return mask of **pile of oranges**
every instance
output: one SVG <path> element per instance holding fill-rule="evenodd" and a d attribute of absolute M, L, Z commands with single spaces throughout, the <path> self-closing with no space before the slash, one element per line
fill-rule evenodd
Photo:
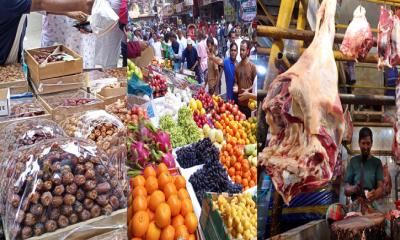
<path fill-rule="evenodd" d="M 218 121 L 215 121 L 214 124 L 215 127 L 222 130 L 224 134 L 226 140 L 239 145 L 245 145 L 250 144 L 250 140 L 249 140 L 246 132 L 242 125 L 237 121 L 234 120 L 234 116 L 232 114 L 228 113 L 223 113 Z"/>
<path fill-rule="evenodd" d="M 256 167 L 250 165 L 249 161 L 245 157 L 244 150 L 243 146 L 236 145 L 229 141 L 222 146 L 220 153 L 220 160 L 226 169 L 233 182 L 237 183 L 242 185 L 244 190 L 253 187 L 257 184 L 257 171 Z"/>
<path fill-rule="evenodd" d="M 198 225 L 198 221 L 193 209 L 192 203 L 186 188 L 186 180 L 181 176 L 172 176 L 164 163 L 160 163 L 155 170 L 151 165 L 144 169 L 144 176 L 140 175 L 135 177 L 132 182 L 132 186 L 133 190 L 129 199 L 128 216 L 128 231 L 129 239 L 134 240 L 144 239 L 149 240 L 173 240 L 177 239 L 194 240 L 196 239 L 195 233 Z"/>

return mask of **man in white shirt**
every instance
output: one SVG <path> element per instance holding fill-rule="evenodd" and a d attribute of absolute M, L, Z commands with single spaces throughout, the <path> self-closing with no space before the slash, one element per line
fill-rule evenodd
<path fill-rule="evenodd" d="M 158 35 L 156 36 L 156 40 L 153 45 L 154 46 L 152 46 L 156 57 L 159 59 L 162 59 L 162 50 L 161 52 L 162 47 L 161 43 L 161 39 L 160 35 Z"/>
<path fill-rule="evenodd" d="M 177 40 L 181 46 L 182 49 L 186 49 L 187 45 L 187 40 L 184 35 L 182 31 L 180 30 L 177 31 L 178 38 Z"/>

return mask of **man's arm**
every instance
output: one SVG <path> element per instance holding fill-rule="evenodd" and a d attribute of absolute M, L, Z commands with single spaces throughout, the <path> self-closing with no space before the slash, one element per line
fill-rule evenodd
<path fill-rule="evenodd" d="M 224 62 L 223 59 L 220 58 L 213 55 L 210 55 L 209 57 L 211 61 L 212 61 L 216 64 L 220 66 L 224 66 Z"/>
<path fill-rule="evenodd" d="M 239 79 L 237 67 L 235 67 L 235 71 L 234 82 L 233 91 L 234 93 L 238 93 L 238 79 Z"/>
<path fill-rule="evenodd" d="M 352 166 L 352 159 L 351 159 L 346 169 L 345 182 L 344 192 L 347 197 L 349 197 L 356 193 L 361 191 L 361 190 L 358 184 L 353 185 L 352 186 L 355 173 L 354 175 L 354 170 Z"/>
<path fill-rule="evenodd" d="M 32 2 L 30 10 L 31 12 L 40 11 L 45 11 L 55 13 L 60 13 L 78 11 L 82 11 L 88 14 L 90 14 L 94 0 L 67 0 L 69 1 L 61 0 L 32 0 Z"/>
<path fill-rule="evenodd" d="M 384 181 L 380 180 L 377 183 L 377 188 L 369 192 L 368 191 L 367 198 L 370 202 L 371 201 L 379 199 L 383 197 L 383 182 Z"/>

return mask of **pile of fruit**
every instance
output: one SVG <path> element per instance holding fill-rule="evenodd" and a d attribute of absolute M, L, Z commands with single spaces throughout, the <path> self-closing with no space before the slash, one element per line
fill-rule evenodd
<path fill-rule="evenodd" d="M 224 223 L 228 229 L 228 231 L 231 236 L 231 238 L 248 240 L 252 239 L 256 239 L 257 235 L 257 211 L 256 204 L 253 199 L 251 195 L 247 193 L 248 194 L 239 194 L 233 197 L 228 198 L 221 195 L 216 199 L 213 203 L 214 210 L 218 210 L 223 219 Z"/>
<path fill-rule="evenodd" d="M 209 124 L 209 121 L 206 114 L 206 110 L 203 107 L 203 105 L 201 101 L 197 99 L 191 98 L 189 102 L 189 107 L 193 112 L 193 118 L 199 128 L 202 128 L 205 124 Z"/>
<path fill-rule="evenodd" d="M 204 88 L 200 88 L 198 92 L 195 94 L 194 98 L 201 101 L 203 107 L 207 110 L 211 110 L 214 106 L 214 102 L 212 97 L 206 92 Z"/>
<path fill-rule="evenodd" d="M 119 99 L 115 102 L 110 105 L 107 105 L 105 109 L 109 113 L 115 115 L 126 125 L 130 123 L 134 125 L 138 124 L 140 119 L 149 119 L 148 116 L 147 111 L 141 108 L 136 106 L 132 107 L 133 108 L 129 110 L 127 106 L 127 101 L 126 97 L 123 101 Z"/>
<path fill-rule="evenodd" d="M 137 67 L 129 58 L 128 61 L 128 69 L 127 74 L 128 80 L 130 80 L 132 76 L 132 75 L 136 75 L 139 79 L 143 79 L 143 75 L 142 72 L 139 67 Z"/>
<path fill-rule="evenodd" d="M 239 145 L 243 145 L 250 144 L 250 140 L 247 137 L 245 130 L 241 124 L 237 121 L 235 121 L 234 116 L 231 114 L 227 113 L 223 113 L 218 121 L 214 121 L 214 125 L 217 129 L 221 129 L 224 134 L 226 140 L 233 143 L 234 145 L 238 144 Z"/>
<path fill-rule="evenodd" d="M 257 145 L 255 144 L 249 144 L 251 145 L 246 145 L 244 149 L 246 157 L 248 160 L 251 166 L 257 167 Z"/>
<path fill-rule="evenodd" d="M 244 146 L 235 145 L 228 141 L 228 143 L 222 146 L 219 158 L 221 162 L 227 171 L 229 175 L 234 182 L 243 186 L 244 190 L 255 186 L 257 182 L 257 171 L 256 167 L 251 165 L 245 157 L 244 150 Z"/>
<path fill-rule="evenodd" d="M 163 131 L 155 129 L 151 122 L 146 120 L 141 120 L 138 124 L 134 125 L 128 124 L 128 139 L 127 144 L 128 152 L 128 156 L 127 165 L 131 168 L 128 172 L 128 176 L 133 176 L 137 175 L 140 170 L 144 168 L 148 165 L 154 163 L 158 164 L 162 162 L 169 168 L 175 168 L 175 162 L 174 158 L 172 154 L 172 148 L 169 134 Z"/>
<path fill-rule="evenodd" d="M 244 128 L 248 138 L 250 144 L 254 144 L 258 141 L 256 141 L 257 121 L 257 118 L 255 117 L 250 117 L 249 119 L 242 121 L 240 121 L 240 123 L 243 127 Z"/>
<path fill-rule="evenodd" d="M 131 183 L 131 188 L 133 190 L 129 199 L 128 216 L 128 233 L 129 239 L 144 239 L 148 240 L 159 239 L 180 239 L 195 240 L 198 221 L 193 209 L 192 203 L 186 188 L 186 180 L 181 176 L 171 176 L 171 175 L 166 165 L 160 164 L 155 170 L 151 165 L 145 168 L 143 174 L 135 177 Z"/>
<path fill-rule="evenodd" d="M 251 111 L 255 110 L 257 107 L 257 101 L 253 99 L 250 99 L 248 103 L 248 106 Z"/>
<path fill-rule="evenodd" d="M 153 90 L 153 95 L 155 98 L 164 96 L 167 92 L 168 90 L 167 83 L 166 79 L 162 77 L 163 76 L 157 74 L 152 78 L 150 79 L 149 84 Z"/>
<path fill-rule="evenodd" d="M 159 122 L 160 124 L 160 129 L 169 133 L 171 137 L 172 147 L 174 148 L 179 147 L 193 143 L 199 141 L 202 137 L 202 131 L 198 127 L 194 121 L 192 113 L 190 109 L 186 107 L 181 107 L 178 112 L 178 123 L 173 119 L 171 115 L 166 115 L 161 117 Z"/>
<path fill-rule="evenodd" d="M 214 120 L 219 121 L 220 117 L 222 114 L 226 114 L 233 115 L 234 120 L 237 121 L 245 120 L 246 118 L 245 114 L 241 113 L 239 109 L 238 105 L 234 104 L 232 100 L 226 103 L 224 101 L 221 97 L 217 96 L 213 96 L 214 108 L 211 112 L 211 114 Z"/>
<path fill-rule="evenodd" d="M 180 149 L 176 152 L 177 156 L 177 160 L 181 167 L 185 168 L 189 168 L 198 165 L 204 164 L 207 160 L 208 159 L 212 159 L 214 155 L 218 155 L 219 151 L 218 150 L 212 143 L 209 138 L 206 138 L 198 142 L 188 146 Z"/>
<path fill-rule="evenodd" d="M 225 143 L 223 134 L 222 130 L 218 129 L 212 128 L 207 124 L 206 123 L 203 127 L 203 133 L 205 138 L 210 138 L 211 142 L 219 149 L 221 149 L 222 145 Z"/>
<path fill-rule="evenodd" d="M 219 155 L 218 151 L 211 151 L 208 155 L 202 168 L 198 170 L 189 178 L 189 182 L 193 185 L 194 190 L 199 201 L 201 205 L 205 192 L 213 192 L 220 193 L 224 192 L 233 193 L 237 193 L 242 192 L 242 185 L 232 183 L 229 178 L 226 170 L 223 166 L 219 160 Z"/>

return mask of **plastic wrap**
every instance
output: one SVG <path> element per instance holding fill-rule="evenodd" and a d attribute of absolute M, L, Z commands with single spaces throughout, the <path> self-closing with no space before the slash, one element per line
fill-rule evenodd
<path fill-rule="evenodd" d="M 5 140 L 3 144 L 0 144 L 0 160 L 1 164 L 0 171 L 0 213 L 4 213 L 4 200 L 5 194 L 3 194 L 6 189 L 7 175 L 7 167 L 10 163 L 10 155 L 15 151 L 19 151 L 23 149 L 45 140 L 58 138 L 61 137 L 66 137 L 64 132 L 56 123 L 49 120 L 40 119 L 38 120 L 27 120 L 23 122 L 12 123 L 2 130 L 0 132 L 0 138 Z"/>
<path fill-rule="evenodd" d="M 9 239 L 24 239 L 61 229 L 71 225 L 104 215 L 108 215 L 117 210 L 126 207 L 126 199 L 124 195 L 123 188 L 117 178 L 117 170 L 108 162 L 107 155 L 92 142 L 88 140 L 75 138 L 58 138 L 52 140 L 48 140 L 35 145 L 22 151 L 15 152 L 11 155 L 12 160 L 8 166 L 10 177 L 7 188 L 7 197 L 6 210 L 3 221 Z"/>
<path fill-rule="evenodd" d="M 52 94 L 41 96 L 46 103 L 53 109 L 60 107 L 68 108 L 69 107 L 75 107 L 83 105 L 87 105 L 99 103 L 102 101 L 98 99 L 93 95 L 82 90 L 77 90 L 79 91 L 72 91 L 60 93 Z"/>
<path fill-rule="evenodd" d="M 91 140 L 95 142 L 99 148 L 105 151 L 111 164 L 118 170 L 118 179 L 122 179 L 126 176 L 125 167 L 125 163 L 127 156 L 126 140 L 127 132 L 123 122 L 122 122 L 115 116 L 109 114 L 103 110 L 93 110 L 81 114 L 77 114 L 64 120 L 60 124 L 67 134 L 68 136 L 82 138 Z"/>
<path fill-rule="evenodd" d="M 15 118 L 30 117 L 34 116 L 43 115 L 47 112 L 45 110 L 42 106 L 35 98 L 29 97 L 25 97 L 23 98 L 15 98 L 17 99 L 12 98 L 10 102 L 10 113 L 8 117 L 3 117 L 0 119 L 9 118 Z"/>

